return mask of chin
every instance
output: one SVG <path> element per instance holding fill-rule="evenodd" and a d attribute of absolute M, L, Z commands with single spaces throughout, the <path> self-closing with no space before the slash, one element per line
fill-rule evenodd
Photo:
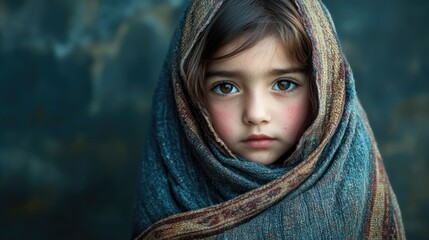
<path fill-rule="evenodd" d="M 254 156 L 252 157 L 246 158 L 245 156 L 245 160 L 246 159 L 249 161 L 259 163 L 265 165 L 269 165 L 274 163 L 275 161 L 276 163 L 277 158 L 273 159 L 271 155 L 270 158 L 268 158 L 265 156 Z"/>

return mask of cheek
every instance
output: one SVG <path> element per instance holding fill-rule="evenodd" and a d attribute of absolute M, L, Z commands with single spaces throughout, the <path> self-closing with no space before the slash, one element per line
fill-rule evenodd
<path fill-rule="evenodd" d="M 208 111 L 210 115 L 210 119 L 215 130 L 219 136 L 223 141 L 228 142 L 228 140 L 233 131 L 234 127 L 233 125 L 235 121 L 234 114 L 235 111 L 233 109 L 223 106 L 212 106 L 208 108 Z"/>
<path fill-rule="evenodd" d="M 306 101 L 302 102 L 299 102 L 293 105 L 288 107 L 287 111 L 284 111 L 283 115 L 282 116 L 284 129 L 294 133 L 297 134 L 301 129 L 304 125 L 306 123 L 309 112 L 309 103 Z"/>

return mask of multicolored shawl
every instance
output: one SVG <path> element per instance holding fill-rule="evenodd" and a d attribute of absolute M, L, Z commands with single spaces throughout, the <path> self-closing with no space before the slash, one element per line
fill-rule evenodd
<path fill-rule="evenodd" d="M 318 86 L 319 102 L 319 113 L 313 125 L 304 133 L 294 153 L 285 160 L 284 166 L 266 166 L 233 157 L 212 139 L 201 112 L 192 106 L 183 88 L 184 74 L 182 65 L 197 39 L 222 4 L 222 0 L 191 0 L 176 32 L 153 99 L 153 115 L 151 132 L 146 145 L 142 163 L 140 188 L 135 213 L 133 236 L 139 239 L 189 239 L 202 238 L 225 239 L 365 239 L 401 239 L 405 238 L 400 212 L 364 111 L 361 106 L 356 95 L 352 72 L 343 54 L 330 16 L 324 5 L 319 0 L 296 0 L 296 4 L 312 42 L 313 52 L 313 74 Z"/>

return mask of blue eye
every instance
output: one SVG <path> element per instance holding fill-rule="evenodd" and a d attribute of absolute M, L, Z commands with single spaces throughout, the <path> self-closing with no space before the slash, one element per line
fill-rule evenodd
<path fill-rule="evenodd" d="M 290 92 L 296 89 L 297 85 L 291 81 L 290 80 L 286 80 L 282 79 L 284 80 L 279 80 L 276 82 L 275 83 L 272 88 L 274 90 L 284 92 Z"/>
<path fill-rule="evenodd" d="M 216 93 L 220 95 L 226 95 L 238 92 L 238 89 L 232 84 L 227 82 L 223 82 L 216 85 L 216 86 L 211 89 Z"/>

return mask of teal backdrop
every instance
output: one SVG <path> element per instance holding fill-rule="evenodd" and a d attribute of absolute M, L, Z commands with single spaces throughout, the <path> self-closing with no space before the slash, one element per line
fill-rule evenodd
<path fill-rule="evenodd" d="M 151 96 L 174 29 L 186 1 L 182 0 L 73 0 L 0 0 L 0 239 L 130 239 L 132 209 L 139 171 L 139 163 L 150 112 Z M 359 97 L 366 110 L 402 211 L 408 239 L 427 239 L 429 235 L 429 115 L 429 27 L 429 2 L 422 0 L 326 0 L 325 4 L 331 12 L 346 54 L 354 72 Z"/>

